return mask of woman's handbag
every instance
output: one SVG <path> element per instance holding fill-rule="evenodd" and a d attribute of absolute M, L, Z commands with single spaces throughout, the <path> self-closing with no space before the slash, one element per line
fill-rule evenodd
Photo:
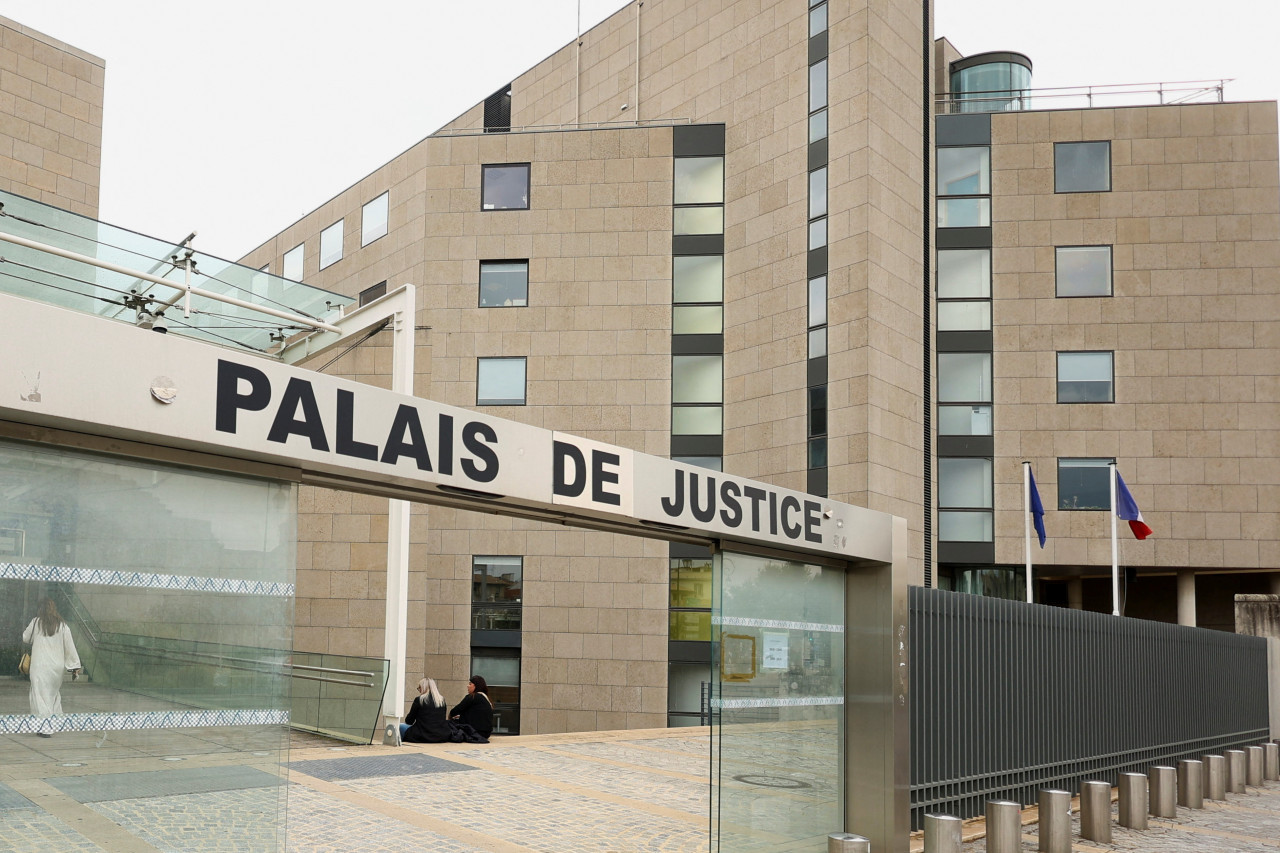
<path fill-rule="evenodd" d="M 31 658 L 29 653 L 24 653 L 21 658 L 18 667 L 18 671 L 25 676 L 29 676 L 30 670 Z"/>

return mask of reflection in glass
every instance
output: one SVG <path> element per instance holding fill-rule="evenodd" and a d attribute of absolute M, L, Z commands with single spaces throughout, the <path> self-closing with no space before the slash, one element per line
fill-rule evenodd
<path fill-rule="evenodd" d="M 958 70 L 951 74 L 951 92 L 957 103 L 953 107 L 960 112 L 985 112 L 1030 109 L 1029 91 L 1031 84 L 1031 70 L 1022 64 L 1010 62 L 989 62 Z"/>
<path fill-rule="evenodd" d="M 672 461 L 685 463 L 715 471 L 723 471 L 723 459 L 719 456 L 671 456 Z"/>
<path fill-rule="evenodd" d="M 810 10 L 809 23 L 809 36 L 813 37 L 826 30 L 828 25 L 828 7 L 825 3 Z"/>
<path fill-rule="evenodd" d="M 294 281 L 301 281 L 303 276 L 304 248 L 304 244 L 300 244 L 284 254 L 282 276 L 287 279 Z"/>
<path fill-rule="evenodd" d="M 984 566 L 980 568 L 955 568 L 954 591 L 1017 601 L 1025 601 L 1025 576 L 1021 568 Z"/>
<path fill-rule="evenodd" d="M 324 269 L 341 259 L 343 255 L 343 240 L 344 224 L 342 219 L 320 232 L 320 269 Z"/>
<path fill-rule="evenodd" d="M 827 321 L 827 280 L 825 275 L 809 279 L 808 307 L 809 311 L 808 318 L 809 327 L 825 325 Z"/>
<path fill-rule="evenodd" d="M 713 255 L 711 256 L 677 256 L 673 258 L 673 301 L 679 303 L 695 303 L 720 302 L 723 298 L 723 256 Z"/>
<path fill-rule="evenodd" d="M 993 542 L 993 520 L 991 511 L 945 511 L 938 512 L 940 541 L 979 542 Z"/>
<path fill-rule="evenodd" d="M 990 225 L 991 207 L 991 199 L 987 197 L 975 198 L 938 198 L 938 227 L 943 228 L 974 227 L 985 227 Z"/>
<path fill-rule="evenodd" d="M 1056 247 L 1056 296 L 1062 297 L 1110 296 L 1112 291 L 1112 271 L 1111 246 Z"/>
<path fill-rule="evenodd" d="M 719 758 L 714 783 L 711 849 L 743 851 L 827 851 L 827 833 L 843 825 L 844 620 L 844 572 L 832 568 L 731 553 L 716 554 L 712 637 L 718 671 L 713 690 L 712 750 Z M 780 801 L 778 789 L 743 783 L 740 779 L 764 776 L 775 786 L 787 785 L 785 801 Z"/>
<path fill-rule="evenodd" d="M 938 331 L 982 331 L 991 329 L 991 303 L 987 301 L 938 302 L 938 316 L 937 325 Z"/>
<path fill-rule="evenodd" d="M 523 405 L 525 400 L 526 361 L 523 357 L 497 357 L 493 358 L 478 358 L 477 363 L 477 405 Z"/>
<path fill-rule="evenodd" d="M 939 407 L 939 435 L 975 436 L 992 435 L 992 407 L 988 405 L 945 405 Z"/>
<path fill-rule="evenodd" d="M 979 147 L 945 147 L 937 149 L 938 187 L 938 196 L 971 195 L 990 195 L 990 148 L 985 146 Z"/>
<path fill-rule="evenodd" d="M 473 556 L 472 561 L 472 630 L 520 630 L 522 614 L 522 574 L 523 558 L 519 556 Z"/>
<path fill-rule="evenodd" d="M 1059 352 L 1057 356 L 1057 402 L 1062 403 L 1113 403 L 1113 354 L 1109 352 Z"/>
<path fill-rule="evenodd" d="M 940 299 L 963 298 L 989 298 L 991 294 L 991 249 L 951 249 L 939 250 L 937 254 L 938 268 L 937 294 Z"/>
<path fill-rule="evenodd" d="M 815 142 L 828 137 L 828 111 L 824 109 L 812 114 L 809 118 L 809 142 Z"/>
<path fill-rule="evenodd" d="M 471 673 L 484 677 L 494 706 L 493 734 L 519 735 L 520 727 L 520 671 L 521 667 L 520 650 L 513 648 L 472 648 Z"/>
<path fill-rule="evenodd" d="M 672 411 L 672 435 L 722 435 L 723 413 L 721 406 L 673 406 Z"/>
<path fill-rule="evenodd" d="M 828 106 L 827 73 L 827 60 L 824 59 L 810 66 L 809 71 L 809 109 L 810 113 Z"/>
<path fill-rule="evenodd" d="M 1109 464 L 1115 460 L 1110 458 L 1060 458 L 1058 462 L 1058 510 L 1106 510 L 1111 506 Z"/>
<path fill-rule="evenodd" d="M 816 437 L 808 440 L 807 448 L 808 458 L 808 467 L 812 469 L 826 467 L 828 463 L 828 442 L 826 437 Z"/>
<path fill-rule="evenodd" d="M 991 353 L 939 353 L 938 358 L 939 371 L 938 390 L 940 402 L 990 402 L 992 398 L 991 377 Z"/>
<path fill-rule="evenodd" d="M 1103 192 L 1111 190 L 1110 159 L 1110 143 L 1106 141 L 1092 142 L 1055 143 L 1054 151 L 1055 161 L 1055 192 L 1063 193 L 1082 192 Z"/>
<path fill-rule="evenodd" d="M 481 261 L 479 279 L 479 307 L 523 307 L 528 305 L 528 261 Z"/>
<path fill-rule="evenodd" d="M 673 234 L 678 235 L 714 235 L 723 233 L 723 206 L 709 206 L 707 207 L 696 207 L 674 208 L 673 213 Z"/>
<path fill-rule="evenodd" d="M 362 207 L 361 230 L 361 245 L 365 246 L 388 233 L 388 204 L 389 194 L 385 192 Z"/>
<path fill-rule="evenodd" d="M 824 326 L 810 330 L 808 337 L 808 358 L 818 358 L 828 355 L 827 342 L 827 327 Z"/>
<path fill-rule="evenodd" d="M 809 173 L 809 219 L 827 215 L 827 167 L 822 167 Z"/>
<path fill-rule="evenodd" d="M 946 508 L 991 508 L 993 491 L 992 478 L 992 459 L 965 457 L 943 457 L 938 459 L 938 484 L 939 506 Z"/>
<path fill-rule="evenodd" d="M 673 307 L 673 334 L 719 334 L 723 332 L 723 307 L 719 305 L 677 306 Z"/>
<path fill-rule="evenodd" d="M 724 200 L 724 157 L 678 157 L 674 159 L 674 178 L 673 205 L 693 204 L 721 204 Z"/>
<path fill-rule="evenodd" d="M 672 361 L 672 403 L 721 403 L 723 399 L 723 355 L 674 355 Z"/>
<path fill-rule="evenodd" d="M 510 165 L 484 165 L 482 176 L 482 210 L 512 210 L 529 209 L 530 164 L 512 164 Z"/>
<path fill-rule="evenodd" d="M 810 250 L 822 247 L 827 245 L 827 220 L 825 217 L 809 223 L 809 248 Z"/>

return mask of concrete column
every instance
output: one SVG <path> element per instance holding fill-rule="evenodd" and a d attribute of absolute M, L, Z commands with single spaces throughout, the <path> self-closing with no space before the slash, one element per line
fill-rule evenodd
<path fill-rule="evenodd" d="M 1187 569 L 1177 571 L 1177 603 L 1178 625 L 1196 627 L 1196 602 L 1195 575 L 1194 571 Z"/>
<path fill-rule="evenodd" d="M 1071 795 L 1068 791 L 1056 790 L 1041 790 L 1038 797 L 1039 819 L 1038 852 L 1043 853 L 1071 853 L 1070 833 L 1071 829 L 1070 807 Z"/>
<path fill-rule="evenodd" d="M 1081 578 L 1072 578 L 1067 581 L 1068 604 L 1070 609 L 1080 610 L 1083 609 L 1083 582 Z"/>

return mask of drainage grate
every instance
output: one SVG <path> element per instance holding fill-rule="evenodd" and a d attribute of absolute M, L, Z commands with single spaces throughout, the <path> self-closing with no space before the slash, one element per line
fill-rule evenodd
<path fill-rule="evenodd" d="M 469 766 L 422 754 L 398 756 L 386 756 L 362 758 L 323 759 L 288 763 L 289 768 L 326 781 L 335 781 L 365 778 L 410 776 L 449 772 L 467 771 L 477 769 Z"/>
<path fill-rule="evenodd" d="M 232 767 L 186 768 L 170 770 L 104 774 L 45 780 L 51 785 L 81 803 L 87 803 L 267 787 L 283 784 L 279 777 L 254 768 Z"/>

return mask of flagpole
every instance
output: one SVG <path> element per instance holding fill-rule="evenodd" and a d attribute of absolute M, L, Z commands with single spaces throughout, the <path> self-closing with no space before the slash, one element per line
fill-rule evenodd
<path fill-rule="evenodd" d="M 1111 528 L 1112 582 L 1113 616 L 1119 616 L 1118 548 L 1117 537 L 1117 471 L 1116 464 L 1113 460 L 1109 465 L 1111 508 L 1110 520 Z"/>
<path fill-rule="evenodd" d="M 1031 529 L 1032 529 L 1031 512 L 1030 461 L 1023 461 L 1024 481 L 1024 543 L 1026 574 L 1026 603 L 1033 603 L 1032 574 Z"/>

